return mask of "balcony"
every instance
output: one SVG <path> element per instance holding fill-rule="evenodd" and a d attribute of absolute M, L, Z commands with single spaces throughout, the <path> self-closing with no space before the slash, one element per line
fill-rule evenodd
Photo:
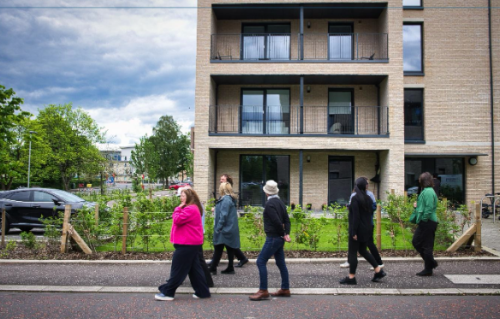
<path fill-rule="evenodd" d="M 252 136 L 310 136 L 353 137 L 385 137 L 389 136 L 388 113 L 388 107 L 384 106 L 303 106 L 305 107 L 281 105 L 263 107 L 262 105 L 210 105 L 209 110 L 209 135 L 224 135 L 233 136 L 237 135 Z"/>
<path fill-rule="evenodd" d="M 211 40 L 211 62 L 218 62 L 346 62 L 388 62 L 388 33 L 309 33 L 301 34 L 279 33 L 245 34 L 213 34 Z"/>

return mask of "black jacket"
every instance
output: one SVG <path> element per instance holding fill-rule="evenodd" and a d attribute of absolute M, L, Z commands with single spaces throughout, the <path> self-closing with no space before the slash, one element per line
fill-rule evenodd
<path fill-rule="evenodd" d="M 373 231 L 372 225 L 373 213 L 370 208 L 365 205 L 362 198 L 356 194 L 352 199 L 349 208 L 349 213 L 348 217 L 349 225 L 349 235 L 351 238 L 356 235 L 359 242 L 367 242 L 371 237 L 370 235 Z"/>
<path fill-rule="evenodd" d="M 276 198 L 270 198 L 266 203 L 263 214 L 264 226 L 264 230 L 267 236 L 276 236 L 281 237 L 285 235 L 290 233 L 290 220 L 284 204 L 280 199 Z"/>

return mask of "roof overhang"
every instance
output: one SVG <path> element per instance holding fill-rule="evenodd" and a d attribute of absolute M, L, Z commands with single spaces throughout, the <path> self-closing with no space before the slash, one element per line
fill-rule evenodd
<path fill-rule="evenodd" d="M 300 15 L 300 8 L 301 4 L 290 4 L 276 3 L 272 4 L 268 3 L 262 4 L 213 4 L 212 7 L 214 13 L 219 20 L 234 20 L 257 19 L 261 20 L 268 19 L 299 19 Z M 305 19 L 377 19 L 384 10 L 387 9 L 387 2 L 381 2 L 377 3 L 325 3 L 303 4 Z"/>
<path fill-rule="evenodd" d="M 354 85 L 369 84 L 376 85 L 381 83 L 381 82 L 388 77 L 385 75 L 212 75 L 212 79 L 219 85 L 232 84 L 255 85 L 296 85 L 300 84 L 300 77 L 304 76 L 304 85 Z"/>
<path fill-rule="evenodd" d="M 467 157 L 488 156 L 490 156 L 488 154 L 480 153 L 405 153 L 405 157 L 422 158 L 422 157 L 429 158 L 435 158 L 458 157 L 463 158 Z"/>

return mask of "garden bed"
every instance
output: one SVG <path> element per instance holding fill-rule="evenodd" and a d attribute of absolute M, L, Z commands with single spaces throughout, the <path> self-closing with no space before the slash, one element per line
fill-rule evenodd
<path fill-rule="evenodd" d="M 44 245 L 37 249 L 29 249 L 20 244 L 15 249 L 11 250 L 4 249 L 0 250 L 0 259 L 46 260 L 168 260 L 172 258 L 173 251 L 157 253 L 151 253 L 133 252 L 122 254 L 119 252 L 99 252 L 89 255 L 80 252 L 72 251 L 65 254 L 60 253 L 60 245 Z M 285 251 L 286 258 L 347 258 L 347 251 L 337 252 L 328 252 L 299 250 L 297 251 Z M 476 252 L 472 249 L 461 248 L 457 252 L 451 253 L 444 251 L 434 251 L 434 257 L 490 257 L 495 256 L 485 251 Z M 382 250 L 381 253 L 382 258 L 387 257 L 419 257 L 416 251 L 392 250 Z M 244 251 L 247 258 L 254 259 L 258 257 L 259 251 Z M 206 259 L 211 259 L 212 255 L 212 250 L 206 250 L 204 253 Z M 227 258 L 224 253 L 223 259 Z"/>

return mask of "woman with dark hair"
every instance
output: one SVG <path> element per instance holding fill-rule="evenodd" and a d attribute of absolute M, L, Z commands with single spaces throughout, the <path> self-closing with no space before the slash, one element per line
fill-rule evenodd
<path fill-rule="evenodd" d="M 412 244 L 423 259 L 425 264 L 425 269 L 415 275 L 419 276 L 433 276 L 433 271 L 438 265 L 433 256 L 433 250 L 435 235 L 438 223 L 436 212 L 438 198 L 433 188 L 433 176 L 428 172 L 423 172 L 419 178 L 419 183 L 422 190 L 417 200 L 414 204 L 415 209 L 410 220 L 412 222 L 418 224 L 413 237 Z"/>
<path fill-rule="evenodd" d="M 188 275 L 192 286 L 195 292 L 192 298 L 209 298 L 210 294 L 205 275 L 200 262 L 198 254 L 200 247 L 203 243 L 203 230 L 201 217 L 203 209 L 195 191 L 191 189 L 183 189 L 180 197 L 181 201 L 181 205 L 175 208 L 172 217 L 173 218 L 170 240 L 174 245 L 175 251 L 173 255 L 170 276 L 166 283 L 158 287 L 160 293 L 155 295 L 155 300 L 169 301 L 174 300 L 176 290 L 183 282 Z"/>
<path fill-rule="evenodd" d="M 373 256 L 367 250 L 367 244 L 372 238 L 372 210 L 373 200 L 366 194 L 367 180 L 362 177 L 356 180 L 355 195 L 352 197 L 348 215 L 349 227 L 348 255 L 349 269 L 349 275 L 340 281 L 340 284 L 354 285 L 358 284 L 355 277 L 358 262 L 357 255 L 358 251 L 373 267 L 375 272 L 372 282 L 378 282 L 387 275 L 378 264 Z"/>

